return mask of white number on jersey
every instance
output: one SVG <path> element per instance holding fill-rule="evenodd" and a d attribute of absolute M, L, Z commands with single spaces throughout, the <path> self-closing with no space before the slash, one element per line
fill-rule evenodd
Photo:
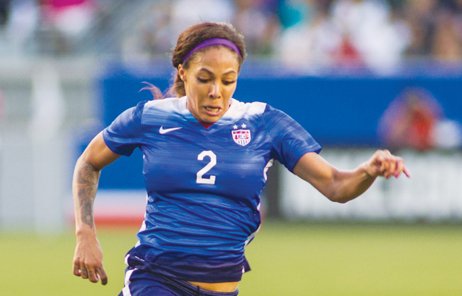
<path fill-rule="evenodd" d="M 196 173 L 196 183 L 201 184 L 215 184 L 216 176 L 212 175 L 211 175 L 207 178 L 202 177 L 217 164 L 217 158 L 216 154 L 213 151 L 209 150 L 207 151 L 203 151 L 199 154 L 197 158 L 199 161 L 203 161 L 206 156 L 210 159 L 209 163 Z"/>

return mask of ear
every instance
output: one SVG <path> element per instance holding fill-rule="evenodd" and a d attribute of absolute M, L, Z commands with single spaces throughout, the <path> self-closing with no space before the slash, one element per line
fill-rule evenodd
<path fill-rule="evenodd" d="M 185 82 L 186 80 L 186 71 L 183 67 L 182 64 L 179 64 L 178 67 L 178 74 L 182 81 Z"/>

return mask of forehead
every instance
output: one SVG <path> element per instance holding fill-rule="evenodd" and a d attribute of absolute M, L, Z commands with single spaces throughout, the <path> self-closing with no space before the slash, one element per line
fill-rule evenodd
<path fill-rule="evenodd" d="M 213 46 L 197 52 L 194 56 L 190 61 L 190 68 L 194 69 L 199 71 L 204 68 L 212 72 L 221 71 L 225 72 L 232 71 L 239 72 L 239 61 L 238 54 L 232 50 L 226 47 L 222 46 Z"/>

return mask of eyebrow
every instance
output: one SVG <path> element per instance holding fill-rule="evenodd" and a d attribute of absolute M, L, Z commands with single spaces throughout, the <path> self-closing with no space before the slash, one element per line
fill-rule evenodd
<path fill-rule="evenodd" d="M 214 73 L 206 68 L 202 68 L 198 70 L 200 71 L 198 72 L 203 71 L 204 71 L 211 75 L 215 75 Z M 224 73 L 223 74 L 225 75 L 234 73 L 238 73 L 234 70 L 230 70 Z"/>

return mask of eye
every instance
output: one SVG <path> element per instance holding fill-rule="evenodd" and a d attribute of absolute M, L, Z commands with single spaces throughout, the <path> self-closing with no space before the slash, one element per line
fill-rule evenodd
<path fill-rule="evenodd" d="M 223 81 L 223 84 L 228 85 L 234 84 L 236 81 L 234 80 L 230 80 L 232 81 Z"/>
<path fill-rule="evenodd" d="M 205 83 L 209 82 L 209 79 L 205 78 L 197 77 L 198 82 L 201 83 Z"/>

